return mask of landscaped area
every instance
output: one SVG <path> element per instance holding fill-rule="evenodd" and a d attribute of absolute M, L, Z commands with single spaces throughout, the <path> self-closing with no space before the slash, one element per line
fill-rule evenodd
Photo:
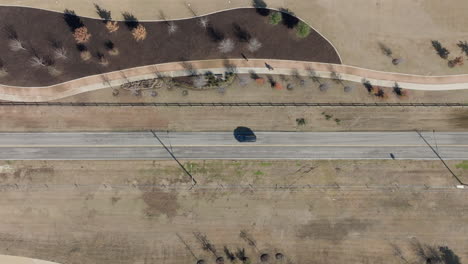
<path fill-rule="evenodd" d="M 175 21 L 141 22 L 133 15 L 129 13 L 115 15 L 97 6 L 98 11 L 103 20 L 81 18 L 71 10 L 59 13 L 20 7 L 0 7 L 0 24 L 3 28 L 3 34 L 0 39 L 1 59 L 0 83 L 15 86 L 45 86 L 75 79 L 86 76 L 135 67 L 162 63 L 195 60 L 233 58 L 260 58 L 298 60 L 340 64 L 340 59 L 333 47 L 319 34 L 295 17 L 287 13 L 280 13 L 281 22 L 275 25 L 269 17 L 253 8 L 225 11 L 203 17 Z M 122 16 L 124 21 L 116 22 Z M 186 69 L 190 71 L 190 64 Z"/>

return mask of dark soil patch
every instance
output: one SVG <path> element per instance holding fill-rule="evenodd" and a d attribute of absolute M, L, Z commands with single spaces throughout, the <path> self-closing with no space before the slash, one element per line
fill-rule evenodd
<path fill-rule="evenodd" d="M 13 29 L 17 38 L 23 42 L 25 50 L 12 51 L 9 46 L 12 36 L 3 30 L 0 33 L 0 58 L 9 74 L 0 78 L 0 83 L 18 86 L 46 86 L 86 76 L 112 71 L 146 65 L 185 60 L 194 60 L 228 58 L 242 58 L 242 54 L 249 58 L 263 58 L 297 60 L 332 63 L 340 63 L 339 57 L 331 45 L 314 30 L 306 39 L 298 39 L 295 35 L 295 31 L 283 25 L 269 25 L 268 18 L 258 14 L 254 8 L 250 8 L 227 11 L 209 15 L 210 26 L 206 29 L 200 27 L 198 18 L 175 21 L 178 31 L 169 35 L 167 22 L 140 22 L 147 29 L 147 39 L 136 43 L 124 22 L 119 22 L 120 29 L 112 34 L 108 32 L 101 20 L 68 16 L 58 13 L 21 7 L 0 7 L 0 27 Z M 70 30 L 83 24 L 92 36 L 84 48 L 92 54 L 91 60 L 83 61 L 80 57 L 79 48 L 84 49 L 82 45 L 78 48 Z M 30 62 L 34 54 L 55 65 L 62 73 L 58 75 L 41 66 L 33 67 Z M 219 53 L 218 44 L 224 37 L 234 40 L 235 46 L 233 51 L 226 54 Z M 68 60 L 53 59 L 53 47 L 61 46 L 67 50 Z M 262 43 L 262 47 L 254 53 L 249 52 L 247 41 L 251 38 L 256 38 Z M 118 50 L 118 55 L 109 55 L 109 43 Z M 103 56 L 108 61 L 108 65 L 100 65 L 98 59 Z"/>
<path fill-rule="evenodd" d="M 142 194 L 142 200 L 146 203 L 147 207 L 145 210 L 145 215 L 148 217 L 156 217 L 162 214 L 166 215 L 170 218 L 176 216 L 179 205 L 177 202 L 177 194 L 172 191 L 167 192 L 163 190 L 159 189 L 155 189 L 154 191 L 148 191 Z"/>

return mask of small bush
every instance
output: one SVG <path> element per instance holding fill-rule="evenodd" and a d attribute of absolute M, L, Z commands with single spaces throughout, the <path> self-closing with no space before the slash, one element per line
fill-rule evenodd
<path fill-rule="evenodd" d="M 296 122 L 298 126 L 302 126 L 306 125 L 306 120 L 303 118 L 298 118 L 297 117 Z"/>
<path fill-rule="evenodd" d="M 203 17 L 199 19 L 199 24 L 202 28 L 206 29 L 208 27 L 209 21 L 207 17 Z"/>
<path fill-rule="evenodd" d="M 178 27 L 175 23 L 171 21 L 171 22 L 168 23 L 168 32 L 170 35 L 175 33 L 178 29 Z"/>
<path fill-rule="evenodd" d="M 106 23 L 106 27 L 110 34 L 111 33 L 116 32 L 119 28 L 118 22 L 116 21 L 107 21 Z"/>
<path fill-rule="evenodd" d="M 88 42 L 91 37 L 91 34 L 88 33 L 88 29 L 84 26 L 81 27 L 76 29 L 75 30 L 73 34 L 74 37 L 76 42 L 81 44 L 84 43 Z"/>
<path fill-rule="evenodd" d="M 452 68 L 456 66 L 460 66 L 464 64 L 463 59 L 464 58 L 460 56 L 458 57 L 457 57 L 451 60 L 449 60 L 448 65 L 451 69 Z"/>
<path fill-rule="evenodd" d="M 269 15 L 269 23 L 273 25 L 275 25 L 279 24 L 282 20 L 282 16 L 280 12 L 274 12 Z"/>
<path fill-rule="evenodd" d="M 258 41 L 259 40 L 255 38 L 251 38 L 249 41 L 248 46 L 248 50 L 253 53 L 260 49 L 262 47 L 262 43 Z"/>
<path fill-rule="evenodd" d="M 84 50 L 80 52 L 80 58 L 84 61 L 89 61 L 87 60 L 91 59 L 92 55 L 91 54 L 88 50 Z"/>
<path fill-rule="evenodd" d="M 234 48 L 234 42 L 230 39 L 223 39 L 218 46 L 218 50 L 222 53 L 227 53 L 231 52 Z"/>
<path fill-rule="evenodd" d="M 143 25 L 139 24 L 138 25 L 138 26 L 132 30 L 132 34 L 134 38 L 136 41 L 140 41 L 146 39 L 147 35 L 147 33 L 146 29 Z"/>
<path fill-rule="evenodd" d="M 301 21 L 297 24 L 296 29 L 296 33 L 299 38 L 305 38 L 311 33 L 311 29 L 307 24 L 302 21 Z"/>

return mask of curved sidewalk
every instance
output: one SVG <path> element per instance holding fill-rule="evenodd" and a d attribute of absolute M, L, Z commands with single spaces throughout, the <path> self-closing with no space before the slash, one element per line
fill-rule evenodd
<path fill-rule="evenodd" d="M 0 263 L 7 264 L 59 264 L 59 263 L 42 260 L 24 257 L 15 256 L 7 255 L 0 255 Z"/>
<path fill-rule="evenodd" d="M 363 78 L 369 80 L 373 85 L 385 87 L 393 87 L 396 81 L 400 87 L 406 89 L 440 91 L 449 90 L 468 89 L 468 74 L 444 76 L 425 76 L 375 71 L 351 66 L 298 61 L 259 59 L 251 59 L 247 61 L 243 59 L 231 59 L 227 60 L 219 59 L 217 60 L 208 60 L 167 63 L 140 67 L 85 77 L 59 84 L 43 87 L 20 87 L 0 85 L 0 100 L 13 101 L 40 102 L 54 100 L 90 91 L 118 86 L 129 81 L 137 81 L 156 77 L 157 73 L 174 77 L 191 75 L 195 69 L 199 74 L 208 71 L 215 73 L 222 73 L 226 71 L 226 65 L 236 68 L 236 72 L 247 74 L 253 71 L 258 74 L 281 74 L 285 75 L 298 74 L 302 76 L 310 76 L 311 69 L 320 77 L 331 78 L 331 72 L 340 73 L 341 79 L 356 82 L 361 82 Z M 270 70 L 265 67 L 266 62 L 275 69 Z"/>

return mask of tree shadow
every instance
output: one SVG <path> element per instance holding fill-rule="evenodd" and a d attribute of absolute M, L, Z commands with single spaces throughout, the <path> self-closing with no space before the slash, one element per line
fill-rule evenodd
<path fill-rule="evenodd" d="M 188 62 L 184 59 L 180 59 L 181 63 L 181 65 L 189 76 L 194 76 L 198 75 L 198 73 L 196 69 L 194 68 L 193 64 L 192 64 Z"/>
<path fill-rule="evenodd" d="M 66 22 L 72 32 L 73 32 L 78 28 L 83 27 L 84 25 L 80 17 L 76 15 L 76 13 L 72 10 L 66 9 L 65 8 L 63 17 L 65 22 Z"/>
<path fill-rule="evenodd" d="M 212 40 L 212 41 L 217 42 L 222 41 L 224 38 L 224 34 L 220 31 L 211 26 L 209 26 L 206 31 L 208 35 Z"/>
<path fill-rule="evenodd" d="M 282 18 L 282 22 L 285 26 L 289 28 L 293 28 L 299 23 L 299 19 L 297 18 L 293 12 L 288 9 L 284 8 L 280 8 L 279 10 L 281 11 Z"/>
<path fill-rule="evenodd" d="M 124 19 L 124 22 L 128 29 L 131 30 L 136 29 L 134 28 L 138 27 L 139 23 L 138 19 L 132 14 L 128 12 L 123 12 L 122 15 Z"/>
<path fill-rule="evenodd" d="M 274 80 L 273 76 L 269 75 L 267 75 L 267 77 L 268 81 L 272 88 L 276 86 L 277 82 Z"/>
<path fill-rule="evenodd" d="M 83 52 L 88 51 L 88 49 L 85 45 L 81 44 L 77 44 L 76 47 L 79 52 Z"/>
<path fill-rule="evenodd" d="M 271 11 L 267 8 L 267 4 L 262 0 L 253 0 L 252 2 L 252 6 L 255 8 L 257 13 L 262 16 L 268 16 L 270 12 Z"/>
<path fill-rule="evenodd" d="M 249 71 L 249 75 L 251 79 L 256 80 L 260 78 L 260 77 L 255 71 L 251 70 Z"/>
<path fill-rule="evenodd" d="M 106 49 L 111 50 L 115 48 L 115 44 L 110 40 L 107 40 L 104 44 L 106 48 Z"/>
<path fill-rule="evenodd" d="M 236 23 L 233 23 L 233 30 L 235 35 L 240 42 L 247 42 L 250 40 L 251 36 L 249 32 Z"/>
<path fill-rule="evenodd" d="M 6 35 L 8 39 L 13 40 L 14 40 L 18 39 L 18 35 L 17 32 L 13 26 L 14 25 L 9 24 L 4 26 L 3 30 Z"/>
<path fill-rule="evenodd" d="M 100 7 L 98 4 L 94 3 L 94 4 L 96 11 L 96 12 L 101 19 L 103 19 L 103 22 L 106 23 L 108 21 L 112 20 L 111 13 L 111 11 L 109 11 Z"/>

